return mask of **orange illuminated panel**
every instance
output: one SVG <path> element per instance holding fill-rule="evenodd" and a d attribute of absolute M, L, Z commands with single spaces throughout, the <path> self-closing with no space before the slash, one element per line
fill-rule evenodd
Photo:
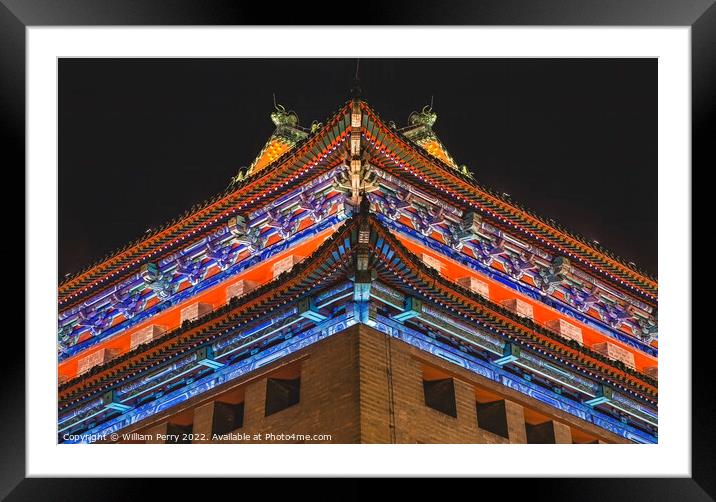
<path fill-rule="evenodd" d="M 655 379 L 658 379 L 658 367 L 656 366 L 648 366 L 643 369 L 644 373 L 651 377 Z"/>
<path fill-rule="evenodd" d="M 159 337 L 166 332 L 166 327 L 153 324 L 131 334 L 130 343 L 130 350 L 132 350 L 138 346 L 152 341 Z"/>
<path fill-rule="evenodd" d="M 440 272 L 443 266 L 443 262 L 439 260 L 430 255 L 423 253 L 421 257 L 422 260 L 425 265 L 436 270 Z"/>
<path fill-rule="evenodd" d="M 255 289 L 258 285 L 257 281 L 244 280 L 242 279 L 227 287 L 226 289 L 227 301 L 231 299 L 236 297 L 240 297 Z"/>
<path fill-rule="evenodd" d="M 227 303 L 227 289 L 240 281 L 251 281 L 258 285 L 264 284 L 273 280 L 273 264 L 289 255 L 296 254 L 302 256 L 308 256 L 318 248 L 336 228 L 330 227 L 306 241 L 295 246 L 288 250 L 252 267 L 238 275 L 200 293 L 173 307 L 161 312 L 139 324 L 100 343 L 61 362 L 58 367 L 58 377 L 70 379 L 77 376 L 78 366 L 78 361 L 89 353 L 105 348 L 111 348 L 117 355 L 130 351 L 131 335 L 154 324 L 164 326 L 169 330 L 177 329 L 180 325 L 180 313 L 182 309 L 194 303 L 200 302 L 214 305 L 216 309 Z M 148 303 L 147 308 L 151 307 L 159 301 L 153 297 Z"/>
<path fill-rule="evenodd" d="M 432 156 L 453 167 L 457 167 L 454 162 L 445 151 L 442 145 L 438 141 L 428 139 L 420 142 L 421 147 L 422 147 Z"/>
<path fill-rule="evenodd" d="M 479 280 L 473 276 L 465 276 L 457 279 L 457 283 L 461 286 L 469 290 L 474 293 L 478 294 L 485 298 L 489 299 L 489 286 L 486 282 Z"/>
<path fill-rule="evenodd" d="M 303 259 L 303 256 L 292 254 L 287 256 L 286 256 L 280 260 L 274 262 L 272 267 L 273 273 L 273 278 L 277 278 L 281 274 L 289 271 L 298 263 Z"/>
<path fill-rule="evenodd" d="M 180 314 L 180 323 L 187 321 L 194 321 L 204 316 L 209 313 L 213 310 L 213 305 L 209 303 L 201 302 L 196 302 L 185 307 L 181 309 Z"/>
<path fill-rule="evenodd" d="M 509 298 L 501 302 L 502 306 L 506 308 L 519 316 L 523 317 L 534 320 L 534 309 L 532 304 L 523 300 L 519 298 Z"/>
<path fill-rule="evenodd" d="M 446 278 L 456 282 L 467 275 L 478 277 L 480 281 L 487 283 L 489 287 L 490 300 L 500 306 L 503 301 L 519 297 L 521 301 L 528 303 L 532 306 L 535 322 L 545 326 L 549 321 L 560 319 L 578 326 L 582 331 L 583 344 L 592 347 L 594 343 L 608 342 L 620 347 L 633 355 L 636 369 L 657 365 L 655 358 L 606 335 L 587 325 L 583 324 L 571 317 L 565 315 L 555 309 L 518 292 L 507 286 L 486 276 L 479 274 L 475 271 L 429 249 L 401 234 L 394 234 L 399 241 L 410 251 L 418 256 L 425 254 L 430 254 L 443 261 L 442 275 Z"/>
<path fill-rule="evenodd" d="M 627 366 L 634 367 L 634 355 L 629 351 L 610 342 L 601 342 L 593 345 L 592 348 L 596 351 L 609 358 L 610 359 L 620 361 L 627 365 Z"/>
<path fill-rule="evenodd" d="M 571 339 L 576 341 L 581 344 L 583 344 L 582 330 L 577 326 L 566 321 L 562 319 L 554 319 L 547 322 L 546 325 L 551 329 L 563 336 Z"/>
<path fill-rule="evenodd" d="M 77 366 L 77 370 L 79 374 L 85 373 L 95 366 L 103 364 L 118 355 L 116 349 L 106 348 L 101 348 L 79 359 Z"/>
<path fill-rule="evenodd" d="M 291 145 L 280 139 L 276 138 L 270 140 L 255 162 L 251 169 L 251 174 L 255 173 L 260 171 L 280 157 L 290 149 Z"/>

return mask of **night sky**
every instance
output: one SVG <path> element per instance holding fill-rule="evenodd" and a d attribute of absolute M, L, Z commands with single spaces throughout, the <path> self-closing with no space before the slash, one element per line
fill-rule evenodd
<path fill-rule="evenodd" d="M 384 118 L 405 126 L 409 114 L 429 103 L 432 95 L 438 118 L 434 130 L 459 164 L 467 164 L 480 184 L 511 195 L 512 199 L 601 244 L 652 273 L 657 273 L 657 60 L 607 59 L 458 59 L 436 60 L 406 59 L 360 59 L 359 76 L 364 99 Z M 226 188 L 238 169 L 251 163 L 275 127 L 268 116 L 273 109 L 272 92 L 287 109 L 296 110 L 303 126 L 329 118 L 349 97 L 356 64 L 354 59 L 171 59 L 61 59 L 59 66 L 59 279 L 92 262 Z"/>

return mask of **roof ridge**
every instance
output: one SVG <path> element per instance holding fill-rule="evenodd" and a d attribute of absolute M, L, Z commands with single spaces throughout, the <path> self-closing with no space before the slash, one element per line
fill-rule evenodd
<path fill-rule="evenodd" d="M 564 234 L 573 239 L 614 261 L 631 272 L 652 282 L 658 282 L 658 278 L 649 272 L 638 266 L 632 261 L 633 265 L 625 258 L 618 256 L 612 251 L 600 245 L 596 245 L 590 240 L 578 233 L 564 227 L 553 219 L 539 214 L 530 209 L 490 188 L 480 184 L 473 178 L 465 175 L 458 170 L 453 168 L 441 160 L 429 154 L 424 148 L 407 138 L 397 130 L 392 130 L 382 117 L 365 101 L 360 101 L 366 108 L 381 124 L 387 131 L 414 147 L 429 161 L 438 165 L 446 172 L 460 178 L 464 183 L 497 199 L 503 203 L 525 213 L 546 226 Z"/>
<path fill-rule="evenodd" d="M 287 161 L 290 156 L 294 154 L 313 139 L 315 139 L 330 127 L 332 122 L 347 108 L 347 103 L 333 113 L 322 128 L 298 142 L 290 149 L 259 171 L 245 177 L 236 183 L 232 183 L 223 191 L 210 196 L 202 202 L 193 205 L 181 214 L 153 228 L 151 232 L 142 235 L 100 258 L 94 261 L 75 272 L 65 276 L 58 284 L 58 289 L 61 289 L 77 278 L 117 257 L 131 249 L 140 245 L 160 233 L 196 215 L 203 210 L 222 199 L 227 198 L 239 192 L 249 184 L 259 180 L 273 171 L 271 167 Z"/>

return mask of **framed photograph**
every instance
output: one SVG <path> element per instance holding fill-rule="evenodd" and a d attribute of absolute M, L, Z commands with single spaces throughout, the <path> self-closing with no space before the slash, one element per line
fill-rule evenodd
<path fill-rule="evenodd" d="M 514 494 L 529 495 L 537 482 L 552 499 L 666 499 L 709 500 L 713 495 L 713 397 L 705 367 L 709 352 L 691 332 L 691 163 L 714 162 L 705 127 L 713 115 L 716 8 L 708 2 L 623 2 L 617 10 L 583 1 L 553 9 L 548 0 L 539 11 L 492 3 L 420 11 L 396 3 L 373 11 L 375 25 L 342 25 L 329 18 L 311 26 L 281 26 L 284 10 L 270 27 L 245 24 L 264 19 L 263 7 L 177 5 L 172 10 L 152 4 L 74 2 L 74 7 L 4 0 L 1 9 L 4 141 L 26 173 L 26 335 L 5 365 L 2 494 L 10 500 L 36 500 L 51 490 L 58 500 L 131 494 L 146 477 L 425 477 L 540 478 L 514 485 Z"/>

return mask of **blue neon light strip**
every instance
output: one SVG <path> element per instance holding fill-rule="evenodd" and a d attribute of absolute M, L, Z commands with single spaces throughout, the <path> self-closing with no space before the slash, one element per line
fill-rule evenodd
<path fill-rule="evenodd" d="M 167 394 L 149 403 L 140 406 L 128 412 L 114 418 L 83 433 L 76 439 L 67 440 L 62 444 L 83 443 L 91 443 L 90 438 L 103 436 L 107 437 L 111 434 L 199 395 L 225 383 L 243 376 L 279 358 L 285 357 L 293 353 L 345 329 L 355 324 L 355 320 L 351 317 L 344 315 L 328 321 L 282 343 L 267 349 L 237 363 L 217 370 L 186 387 Z"/>
<path fill-rule="evenodd" d="M 448 345 L 422 334 L 391 319 L 378 315 L 376 322 L 375 329 L 452 363 L 549 405 L 614 433 L 631 441 L 650 444 L 658 442 L 654 436 L 615 419 L 582 403 L 578 403 L 567 397 L 550 391 L 516 376 L 497 366 L 481 360 Z"/>
<path fill-rule="evenodd" d="M 652 435 L 621 422 L 583 403 L 576 402 L 562 395 L 552 392 L 503 370 L 498 366 L 478 359 L 383 316 L 377 316 L 375 322 L 371 322 L 379 331 L 482 376 L 593 424 L 634 442 L 641 443 L 657 443 L 656 438 Z M 354 325 L 358 320 L 353 317 L 352 309 L 348 309 L 348 313 L 326 321 L 297 336 L 236 363 L 219 369 L 184 388 L 167 394 L 116 417 L 81 434 L 80 438 L 65 442 L 70 443 L 80 442 L 87 443 L 93 438 L 109 435 L 234 379 L 238 378 L 275 360 L 284 357 Z"/>

